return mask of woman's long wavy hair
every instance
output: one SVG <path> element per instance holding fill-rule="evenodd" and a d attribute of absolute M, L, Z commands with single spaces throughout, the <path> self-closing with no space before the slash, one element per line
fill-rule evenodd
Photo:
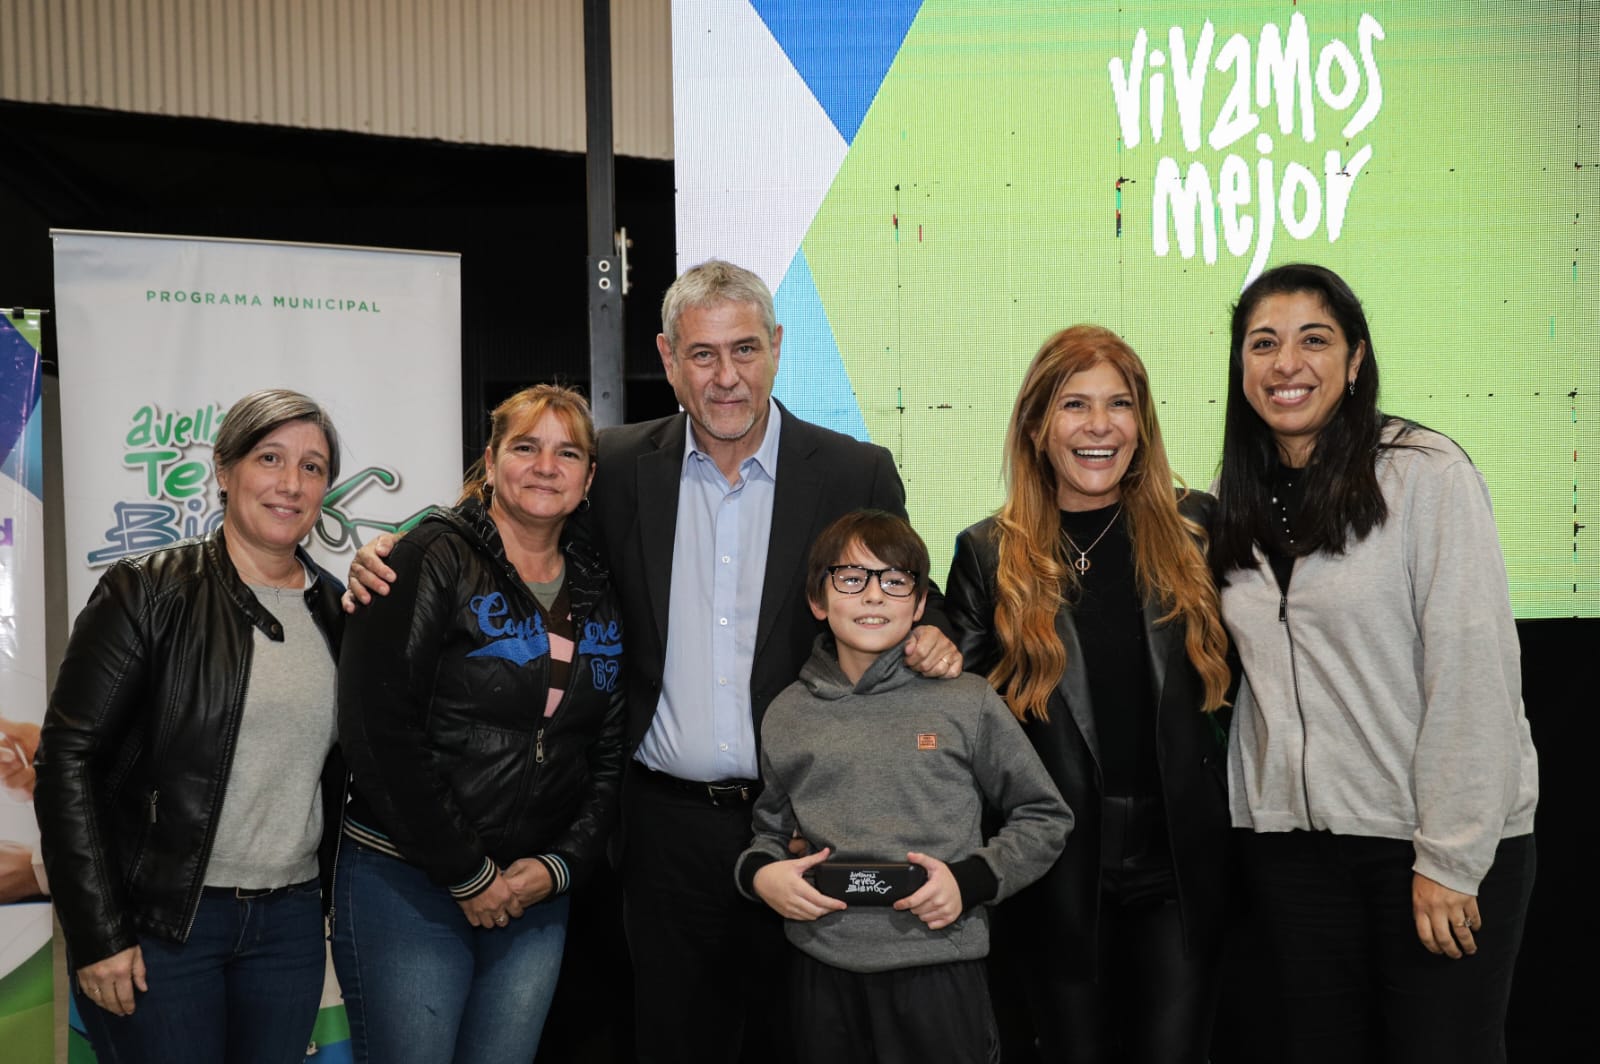
<path fill-rule="evenodd" d="M 1026 372 L 1007 432 L 1005 466 L 1007 498 L 997 514 L 998 560 L 995 629 L 1002 655 L 988 678 L 1018 718 L 1048 720 L 1048 701 L 1066 667 L 1066 651 L 1055 629 L 1055 616 L 1077 588 L 1077 575 L 1067 562 L 1057 500 L 1057 476 L 1046 447 L 1062 389 L 1072 375 L 1102 363 L 1115 367 L 1134 394 L 1139 444 L 1121 484 L 1121 499 L 1127 516 L 1139 592 L 1165 609 L 1161 624 L 1180 619 L 1186 624 L 1186 652 L 1204 684 L 1203 710 L 1212 711 L 1225 704 L 1230 675 L 1226 659 L 1227 637 L 1221 621 L 1217 594 L 1204 555 L 1204 530 L 1179 513 L 1173 475 L 1161 436 L 1145 368 L 1131 347 L 1112 331 L 1093 325 L 1077 325 L 1055 334 L 1044 343 Z"/>

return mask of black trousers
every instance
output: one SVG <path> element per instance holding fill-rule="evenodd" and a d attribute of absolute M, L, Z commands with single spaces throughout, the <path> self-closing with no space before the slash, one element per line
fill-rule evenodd
<path fill-rule="evenodd" d="M 790 957 L 779 917 L 764 905 L 746 900 L 736 889 L 733 869 L 738 856 L 752 839 L 750 804 L 712 805 L 707 797 L 675 789 L 630 767 L 622 798 L 624 841 L 624 922 L 634 969 L 636 1048 L 641 1062 L 783 1062 L 793 1059 L 787 1019 L 786 975 Z"/>
<path fill-rule="evenodd" d="M 1503 840 L 1477 896 L 1483 927 L 1474 933 L 1477 953 L 1457 959 L 1427 952 L 1418 939 L 1411 905 L 1414 853 L 1411 841 L 1295 831 L 1248 835 L 1242 841 L 1246 874 L 1274 956 L 1280 1000 L 1262 1005 L 1281 1008 L 1287 1039 L 1284 1058 L 1293 1064 L 1360 1061 L 1393 1064 L 1433 1062 L 1500 1064 L 1506 1060 L 1504 1023 L 1537 863 L 1532 835 Z"/>
<path fill-rule="evenodd" d="M 1098 967 L 1092 979 L 1068 978 L 1045 963 L 1023 977 L 1042 1061 L 1078 1064 L 1203 1064 L 1208 1058 L 1217 992 L 1218 954 L 1187 955 L 1161 800 L 1157 795 L 1125 798 L 1102 798 L 1101 898 L 1097 928 Z"/>
<path fill-rule="evenodd" d="M 999 1043 L 989 997 L 985 964 L 978 960 L 940 964 L 870 973 L 857 973 L 833 967 L 795 950 L 791 979 L 791 998 L 798 1059 L 803 1064 L 991 1064 L 999 1061 Z"/>

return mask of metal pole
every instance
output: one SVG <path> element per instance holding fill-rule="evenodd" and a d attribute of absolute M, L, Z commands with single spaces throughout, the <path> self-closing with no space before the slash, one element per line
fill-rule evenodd
<path fill-rule="evenodd" d="M 588 232 L 587 278 L 590 349 L 590 399 L 596 425 L 603 427 L 621 424 L 625 419 L 622 270 L 615 237 L 615 211 L 610 16 L 610 0 L 583 0 L 587 139 L 586 166 Z"/>

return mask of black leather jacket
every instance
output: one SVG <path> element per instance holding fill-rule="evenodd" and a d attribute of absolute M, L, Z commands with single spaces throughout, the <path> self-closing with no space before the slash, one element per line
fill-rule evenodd
<path fill-rule="evenodd" d="M 1231 836 L 1226 789 L 1226 712 L 1202 713 L 1203 684 L 1187 658 L 1182 620 L 1160 623 L 1165 607 L 1152 600 L 1144 609 L 1151 682 L 1156 701 L 1158 770 L 1186 947 L 1190 957 L 1214 957 L 1227 923 L 1231 876 Z M 1071 978 L 1090 978 L 1096 970 L 1100 892 L 1101 801 L 1100 772 L 1087 677 L 1070 606 L 1064 606 L 1056 619 L 1056 630 L 1069 652 L 1048 723 L 1029 718 L 1023 728 L 1077 819 L 1062 856 L 1046 876 L 1007 903 L 995 919 L 999 932 L 1019 931 L 1027 949 L 1049 955 L 1048 967 L 1067 972 Z M 994 626 L 998 553 L 993 517 L 959 534 L 944 601 L 969 671 L 986 673 L 998 662 L 1000 648 Z M 1178 502 L 1181 513 L 1205 527 L 1214 500 L 1207 494 L 1188 491 Z"/>
<path fill-rule="evenodd" d="M 432 515 L 397 543 L 387 561 L 397 574 L 391 592 L 351 618 L 340 666 L 340 735 L 354 776 L 351 819 L 386 836 L 399 853 L 441 886 L 462 888 L 463 895 L 488 887 L 495 865 L 503 869 L 519 858 L 557 854 L 577 882 L 601 855 L 615 812 L 622 763 L 624 688 L 621 678 L 622 626 L 607 572 L 585 545 L 564 541 L 567 591 L 576 638 L 566 692 L 553 715 L 545 717 L 550 663 L 548 637 L 533 597 L 505 556 L 498 530 L 480 505 L 470 503 Z"/>
<path fill-rule="evenodd" d="M 90 964 L 133 946 L 141 933 L 184 943 L 197 909 L 250 680 L 254 629 L 281 641 L 282 626 L 239 579 L 219 528 L 202 539 L 187 540 L 108 568 L 74 626 L 45 718 L 36 763 L 35 809 L 40 823 L 42 851 L 56 907 L 75 966 Z M 300 557 L 318 576 L 304 595 L 336 659 L 343 619 L 339 603 L 343 585 L 301 553 Z M 329 873 L 344 794 L 344 772 L 336 749 L 323 774 L 324 826 L 323 871 Z"/>

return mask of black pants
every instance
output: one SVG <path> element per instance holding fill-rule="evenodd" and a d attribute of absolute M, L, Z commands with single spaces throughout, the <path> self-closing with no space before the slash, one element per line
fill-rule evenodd
<path fill-rule="evenodd" d="M 642 1062 L 782 1062 L 793 1058 L 787 1023 L 786 973 L 789 959 L 779 917 L 765 906 L 745 899 L 735 888 L 734 861 L 752 839 L 750 804 L 712 805 L 707 797 L 685 793 L 630 767 L 622 801 L 624 826 L 624 920 L 635 976 L 636 1049 Z"/>
<path fill-rule="evenodd" d="M 791 997 L 798 1060 L 803 1064 L 988 1064 L 999 1060 L 999 1046 L 988 992 L 986 970 L 982 961 L 956 962 L 870 973 L 856 973 L 833 967 L 795 950 L 791 979 Z"/>
<path fill-rule="evenodd" d="M 1045 965 L 1024 977 L 1042 1061 L 1078 1064 L 1203 1064 L 1208 1058 L 1217 991 L 1218 955 L 1187 955 L 1160 797 L 1102 798 L 1101 898 L 1097 928 L 1098 962 L 1094 979 L 1069 978 Z"/>
<path fill-rule="evenodd" d="M 1417 937 L 1411 903 L 1414 851 L 1410 841 L 1298 831 L 1249 835 L 1243 841 L 1246 873 L 1274 955 L 1280 1003 L 1286 1030 L 1285 1060 L 1299 1062 L 1433 1062 L 1500 1064 L 1506 1060 L 1504 1022 L 1535 871 L 1536 857 L 1532 835 L 1503 840 L 1477 895 L 1483 927 L 1474 933 L 1477 953 L 1457 959 L 1427 952 Z"/>

